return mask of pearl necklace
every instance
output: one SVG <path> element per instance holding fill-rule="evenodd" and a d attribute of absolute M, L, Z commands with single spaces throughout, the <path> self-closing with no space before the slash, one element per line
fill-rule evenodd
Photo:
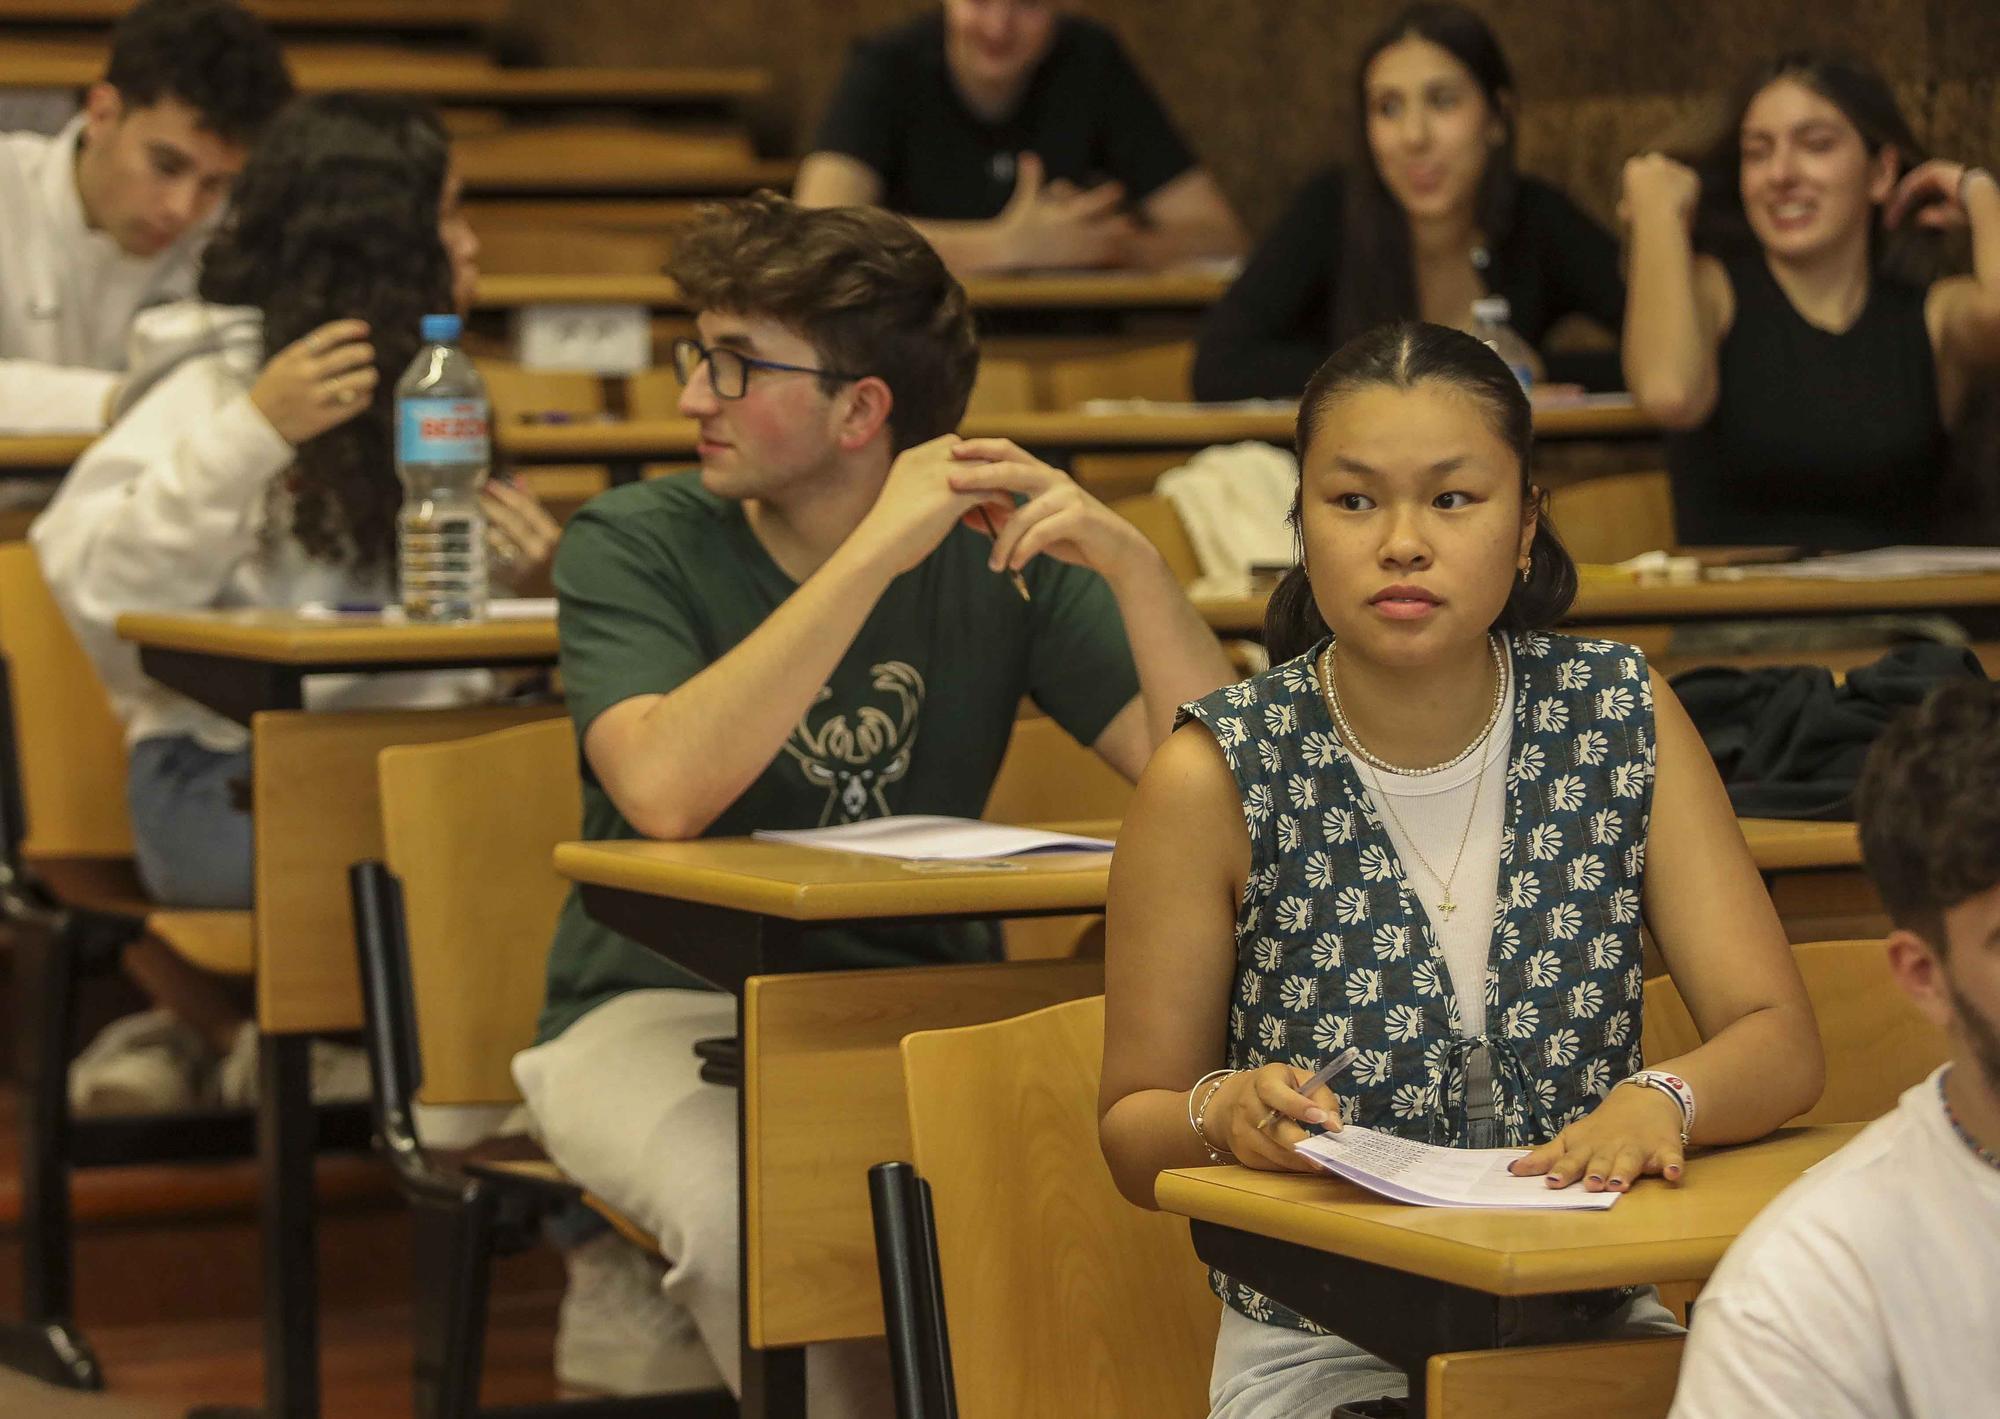
<path fill-rule="evenodd" d="M 1329 644 L 1316 667 L 1322 695 L 1343 744 L 1354 756 L 1378 771 L 1413 777 L 1433 775 L 1453 768 L 1462 763 L 1484 744 L 1499 722 L 1505 704 L 1506 674 L 1503 654 L 1498 637 L 1489 635 L 1488 643 L 1494 666 L 1494 685 L 1493 702 L 1488 721 L 1476 737 L 1455 755 L 1445 761 L 1423 768 L 1407 768 L 1392 764 L 1375 755 L 1363 745 L 1345 718 L 1333 673 L 1334 642 Z"/>

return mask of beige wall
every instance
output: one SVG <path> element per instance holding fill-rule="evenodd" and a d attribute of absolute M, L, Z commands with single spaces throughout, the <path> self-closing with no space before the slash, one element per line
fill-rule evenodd
<path fill-rule="evenodd" d="M 1895 83 L 1917 132 L 1943 154 L 1992 162 L 2000 159 L 2000 4 L 1993 0 L 1842 0 L 1816 5 L 1794 0 L 1473 0 L 1492 19 L 1515 68 L 1523 100 L 1521 155 L 1524 167 L 1558 182 L 1607 219 L 1622 158 L 1698 110 L 1702 96 L 1757 58 L 1798 44 L 1839 44 L 1874 58 Z M 1392 0 L 1077 0 L 1076 9 L 1114 24 L 1199 151 L 1253 226 L 1270 221 L 1301 177 L 1347 148 L 1352 58 L 1369 33 L 1398 7 Z M 552 61 L 582 63 L 754 63 L 774 71 L 779 91 L 763 128 L 779 148 L 804 142 L 854 35 L 914 12 L 923 0 L 516 0 L 518 22 Z"/>

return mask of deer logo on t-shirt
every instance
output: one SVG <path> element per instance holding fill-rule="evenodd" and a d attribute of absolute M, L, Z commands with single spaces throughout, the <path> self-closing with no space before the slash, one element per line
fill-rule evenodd
<path fill-rule="evenodd" d="M 925 692 L 920 672 L 904 662 L 888 662 L 871 666 L 871 686 L 877 694 L 850 712 L 839 711 L 815 717 L 832 695 L 831 686 L 822 688 L 784 746 L 809 783 L 829 791 L 818 825 L 823 826 L 891 815 L 884 790 L 908 774 Z"/>

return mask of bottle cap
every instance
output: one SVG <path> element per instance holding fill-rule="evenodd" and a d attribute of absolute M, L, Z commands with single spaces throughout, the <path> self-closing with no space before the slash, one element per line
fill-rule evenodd
<path fill-rule="evenodd" d="M 428 314 L 420 318 L 420 336 L 426 343 L 452 343 L 458 340 L 462 331 L 462 322 L 459 316 L 452 314 Z"/>
<path fill-rule="evenodd" d="M 1474 318 L 1481 321 L 1497 324 L 1507 323 L 1511 314 L 1510 302 L 1503 296 L 1486 296 L 1474 300 L 1470 308 Z"/>

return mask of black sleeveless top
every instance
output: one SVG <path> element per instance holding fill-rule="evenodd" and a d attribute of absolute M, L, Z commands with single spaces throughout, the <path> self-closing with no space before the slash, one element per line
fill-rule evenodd
<path fill-rule="evenodd" d="M 1844 550 L 1930 541 L 1935 497 L 1946 470 L 1947 448 L 1922 288 L 1877 276 L 1858 320 L 1839 335 L 1811 326 L 1790 303 L 1760 255 L 1725 262 L 1735 295 L 1735 319 L 1719 350 L 1717 406 L 1702 428 L 1667 438 L 1679 541 L 1687 545 L 1795 545 L 1811 549 Z"/>

